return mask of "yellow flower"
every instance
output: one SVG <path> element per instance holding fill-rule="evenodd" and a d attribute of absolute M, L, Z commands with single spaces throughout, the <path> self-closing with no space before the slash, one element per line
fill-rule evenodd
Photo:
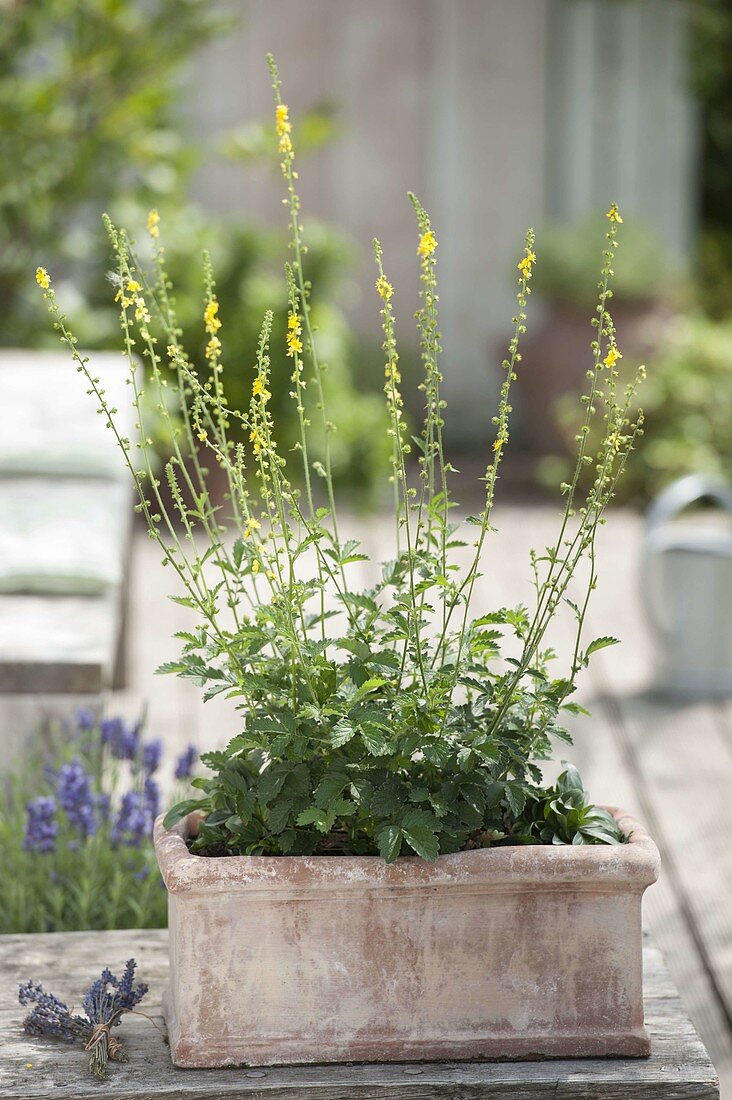
<path fill-rule="evenodd" d="M 524 279 L 530 279 L 532 275 L 532 266 L 536 261 L 536 257 L 533 251 L 528 250 L 526 254 L 519 262 L 517 266 L 518 270 L 521 272 Z"/>
<path fill-rule="evenodd" d="M 264 441 L 258 429 L 253 428 L 250 433 L 250 441 L 252 444 L 253 455 L 258 456 L 263 448 Z"/>
<path fill-rule="evenodd" d="M 158 211 L 155 209 L 151 209 L 147 217 L 147 230 L 152 238 L 159 238 L 159 225 L 160 217 Z"/>
<path fill-rule="evenodd" d="M 425 257 L 428 257 L 433 254 L 437 246 L 437 242 L 432 230 L 429 230 L 421 236 L 417 251 L 418 255 Z"/>
<path fill-rule="evenodd" d="M 207 358 L 212 358 L 220 351 L 222 346 L 221 342 L 217 336 L 211 336 L 206 347 L 205 353 Z"/>
<path fill-rule="evenodd" d="M 250 517 L 245 528 L 244 533 L 244 538 L 247 538 L 251 536 L 252 532 L 261 528 L 261 524 L 254 517 Z"/>
<path fill-rule="evenodd" d="M 177 348 L 173 345 L 168 345 L 166 349 L 168 355 L 171 359 L 175 359 L 178 353 Z"/>
<path fill-rule="evenodd" d="M 299 337 L 293 332 L 288 332 L 287 337 L 287 354 L 289 357 L 293 357 L 297 354 L 301 353 L 303 349 L 302 343 Z"/>
<path fill-rule="evenodd" d="M 269 569 L 266 572 L 267 577 L 271 580 L 275 580 L 275 574 L 273 570 Z"/>
<path fill-rule="evenodd" d="M 252 395 L 255 397 L 260 396 L 264 402 L 268 401 L 271 397 L 271 393 L 266 388 L 264 384 L 263 379 L 258 376 L 254 380 L 252 388 Z"/>
<path fill-rule="evenodd" d="M 217 315 L 219 308 L 219 304 L 217 300 L 213 299 L 206 305 L 204 312 L 204 323 L 206 332 L 213 336 L 221 327 L 221 322 Z"/>
<path fill-rule="evenodd" d="M 151 322 L 151 317 L 147 309 L 145 301 L 143 297 L 139 296 L 134 299 L 135 311 L 135 320 L 146 324 Z"/>
<path fill-rule="evenodd" d="M 201 442 L 205 442 L 208 438 L 206 429 L 200 429 L 197 434 L 198 434 L 198 438 Z"/>
<path fill-rule="evenodd" d="M 607 218 L 611 220 L 611 222 L 621 224 L 623 223 L 623 219 L 619 211 L 617 204 L 613 203 L 607 213 Z"/>
<path fill-rule="evenodd" d="M 259 560 L 255 559 L 252 563 L 252 571 L 254 574 L 258 574 L 260 570 L 260 565 Z"/>
<path fill-rule="evenodd" d="M 288 107 L 284 104 L 280 104 L 276 106 L 276 133 L 280 137 L 291 132 L 291 124 L 288 115 Z"/>
<path fill-rule="evenodd" d="M 142 290 L 142 286 L 137 281 L 133 280 L 127 280 L 127 292 L 135 294 Z"/>
<path fill-rule="evenodd" d="M 38 285 L 45 290 L 50 287 L 51 281 L 48 271 L 43 267 L 37 267 L 35 277 Z"/>
<path fill-rule="evenodd" d="M 503 445 L 503 439 L 497 438 L 493 444 L 493 452 L 497 455 L 499 455 L 502 449 Z"/>
<path fill-rule="evenodd" d="M 290 312 L 288 319 L 288 330 L 286 338 L 287 346 L 287 356 L 292 357 L 302 352 L 303 346 L 299 337 L 302 331 L 300 321 L 296 314 Z"/>
<path fill-rule="evenodd" d="M 393 294 L 393 287 L 385 277 L 386 276 L 380 275 L 376 282 L 376 289 L 381 298 L 385 301 L 389 301 Z"/>
<path fill-rule="evenodd" d="M 623 357 L 619 351 L 615 346 L 611 346 L 608 351 L 603 361 L 604 365 L 611 369 L 617 361 Z"/>
<path fill-rule="evenodd" d="M 281 136 L 279 143 L 279 151 L 286 155 L 293 155 L 293 146 L 289 134 L 286 133 Z"/>
<path fill-rule="evenodd" d="M 401 376 L 399 370 L 398 370 L 396 361 L 387 364 L 385 368 L 385 375 L 388 380 L 397 384 L 401 382 Z"/>

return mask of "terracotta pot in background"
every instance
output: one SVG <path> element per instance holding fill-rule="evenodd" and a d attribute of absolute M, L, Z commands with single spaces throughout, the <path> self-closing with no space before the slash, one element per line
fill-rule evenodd
<path fill-rule="evenodd" d="M 546 320 L 538 331 L 528 330 L 521 347 L 522 360 L 517 371 L 516 389 L 522 441 L 526 449 L 539 454 L 567 452 L 567 441 L 557 425 L 556 404 L 563 395 L 584 393 L 586 384 L 586 373 L 593 361 L 590 345 L 596 332 L 591 323 L 593 311 L 565 303 L 549 304 Z M 618 344 L 628 365 L 647 361 L 657 349 L 667 327 L 673 321 L 674 313 L 668 306 L 649 301 L 610 300 Z"/>
<path fill-rule="evenodd" d="M 475 850 L 441 857 L 433 864 L 408 856 L 388 865 L 377 857 L 205 857 L 190 855 L 185 841 L 197 824 L 193 815 L 168 833 L 158 819 L 154 833 L 157 857 L 169 895 L 170 981 L 165 1007 L 172 1059 L 180 1067 L 331 1062 L 648 1055 L 649 1042 L 642 1014 L 641 895 L 657 877 L 660 856 L 644 828 L 621 811 L 612 811 L 630 842 L 619 846 L 525 846 Z"/>

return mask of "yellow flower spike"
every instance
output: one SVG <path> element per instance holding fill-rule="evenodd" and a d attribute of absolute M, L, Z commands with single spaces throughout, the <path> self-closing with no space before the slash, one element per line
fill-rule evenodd
<path fill-rule="evenodd" d="M 418 255 L 427 258 L 433 254 L 437 246 L 437 241 L 432 230 L 428 230 L 421 236 L 417 250 Z"/>
<path fill-rule="evenodd" d="M 607 213 L 607 218 L 612 222 L 622 224 L 623 220 L 618 207 L 616 203 L 612 203 L 610 208 Z"/>
<path fill-rule="evenodd" d="M 603 361 L 604 365 L 611 369 L 618 360 L 623 358 L 622 353 L 615 346 L 611 346 L 608 351 Z"/>
<path fill-rule="evenodd" d="M 531 278 L 533 265 L 536 261 L 536 256 L 534 252 L 530 250 L 528 250 L 523 258 L 518 263 L 517 268 L 521 273 L 523 278 L 527 280 Z"/>
<path fill-rule="evenodd" d="M 391 298 L 393 294 L 393 287 L 386 278 L 385 276 L 380 275 L 375 284 L 377 292 L 384 301 L 388 302 Z"/>
<path fill-rule="evenodd" d="M 281 137 L 291 132 L 291 124 L 289 120 L 289 113 L 287 104 L 278 104 L 276 107 L 276 131 L 278 136 Z"/>
<path fill-rule="evenodd" d="M 35 276 L 37 284 L 43 289 L 46 290 L 50 288 L 51 283 L 51 279 L 46 268 L 38 266 L 36 270 Z"/>
<path fill-rule="evenodd" d="M 253 455 L 258 456 L 263 448 L 264 441 L 258 429 L 253 428 L 250 433 L 250 441 L 252 444 Z"/>
<path fill-rule="evenodd" d="M 253 397 L 260 396 L 265 403 L 271 398 L 271 393 L 265 388 L 263 380 L 258 376 L 254 381 L 252 387 L 252 393 Z"/>
<path fill-rule="evenodd" d="M 208 334 L 214 336 L 221 327 L 222 323 L 218 316 L 219 304 L 217 300 L 213 299 L 206 305 L 203 316 L 205 329 Z"/>
<path fill-rule="evenodd" d="M 300 321 L 297 315 L 291 312 L 288 317 L 288 329 L 286 337 L 287 349 L 287 356 L 292 357 L 302 352 L 303 348 L 302 342 L 300 338 L 301 330 L 302 332 Z"/>
<path fill-rule="evenodd" d="M 212 358 L 221 350 L 222 344 L 218 337 L 214 336 L 211 336 L 206 347 L 205 353 L 207 358 Z"/>
<path fill-rule="evenodd" d="M 147 220 L 147 229 L 150 236 L 154 239 L 159 237 L 159 228 L 160 216 L 157 209 L 153 209 L 148 213 Z"/>

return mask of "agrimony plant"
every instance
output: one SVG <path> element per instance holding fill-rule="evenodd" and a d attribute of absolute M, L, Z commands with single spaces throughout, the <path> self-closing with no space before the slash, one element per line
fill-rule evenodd
<path fill-rule="evenodd" d="M 610 206 L 584 407 L 573 478 L 562 486 L 564 509 L 555 543 L 533 556 L 535 606 L 472 609 L 472 599 L 492 530 L 491 519 L 499 470 L 509 441 L 511 402 L 536 257 L 534 234 L 529 230 L 517 268 L 516 309 L 485 476 L 483 508 L 467 521 L 471 543 L 462 542 L 444 447 L 441 349 L 437 309 L 437 238 L 425 208 L 412 195 L 422 294 L 417 319 L 423 371 L 424 420 L 416 441 L 410 440 L 404 416 L 393 303 L 395 295 L 378 241 L 374 241 L 377 298 L 381 314 L 395 522 L 393 555 L 364 587 L 365 556 L 357 541 L 344 537 L 335 499 L 326 371 L 312 324 L 291 116 L 271 57 L 277 135 L 290 225 L 290 256 L 284 269 L 289 301 L 286 350 L 293 369 L 288 384 L 300 427 L 294 453 L 284 456 L 277 449 L 270 410 L 272 391 L 284 381 L 271 376 L 271 312 L 264 316 L 254 359 L 249 407 L 235 410 L 223 396 L 222 324 L 210 262 L 204 257 L 203 354 L 196 365 L 182 346 L 155 215 L 148 225 L 154 244 L 152 273 L 144 269 L 126 232 L 105 220 L 116 264 L 113 275 L 140 443 L 122 437 L 91 363 L 79 353 L 44 269 L 37 273 L 56 326 L 124 453 L 150 533 L 183 588 L 174 598 L 195 613 L 195 624 L 181 636 L 182 654 L 160 670 L 192 679 L 208 699 L 220 693 L 240 701 L 242 726 L 225 749 L 201 757 L 213 775 L 193 781 L 201 796 L 176 805 L 166 816 L 168 826 L 195 808 L 206 814 L 191 848 L 200 854 L 380 854 L 388 862 L 405 853 L 433 860 L 441 853 L 497 843 L 615 843 L 621 840 L 612 817 L 590 805 L 575 771 L 567 768 L 555 787 L 544 787 L 540 766 L 556 740 L 568 742 L 563 713 L 580 710 L 571 699 L 578 674 L 611 638 L 585 639 L 586 608 L 596 583 L 595 541 L 598 528 L 642 423 L 630 413 L 639 377 L 621 389 L 609 288 L 621 214 Z M 163 417 L 171 388 L 179 405 L 165 494 L 152 466 L 135 356 L 146 358 Z M 576 622 L 575 644 L 564 675 L 551 675 L 547 631 L 556 615 L 568 607 Z M 219 465 L 226 475 L 231 523 L 225 524 L 207 486 L 207 470 Z M 310 433 L 316 427 L 325 440 L 321 462 L 311 459 Z M 591 425 L 601 423 L 600 444 L 591 448 Z M 580 476 L 588 466 L 595 474 L 584 494 Z M 470 552 L 466 570 L 454 560 L 461 549 Z M 518 643 L 518 657 L 502 659 L 511 643 Z M 574 577 L 583 579 L 579 596 L 569 587 Z"/>

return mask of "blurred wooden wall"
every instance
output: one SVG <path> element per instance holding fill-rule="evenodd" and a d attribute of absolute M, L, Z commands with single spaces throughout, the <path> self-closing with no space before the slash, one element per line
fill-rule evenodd
<path fill-rule="evenodd" d="M 570 221 L 587 207 L 616 197 L 629 211 L 654 205 L 640 202 L 631 181 L 643 173 L 629 162 L 620 178 L 603 187 L 602 157 L 617 163 L 619 144 L 584 143 L 578 135 L 596 130 L 595 112 L 600 101 L 612 117 L 636 102 L 632 133 L 653 131 L 670 88 L 678 104 L 682 36 L 678 30 L 633 44 L 631 8 L 654 8 L 648 27 L 663 28 L 678 0 L 367 0 L 237 0 L 228 7 L 240 17 L 238 26 L 204 52 L 191 82 L 190 106 L 199 132 L 208 139 L 249 121 L 272 116 L 271 93 L 264 55 L 271 50 L 278 60 L 295 127 L 298 113 L 325 99 L 336 102 L 342 134 L 330 147 L 300 161 L 304 225 L 310 215 L 331 220 L 358 242 L 360 259 L 349 307 L 356 326 L 369 338 L 378 338 L 378 304 L 373 293 L 372 237 L 381 238 L 405 341 L 411 338 L 411 316 L 418 302 L 415 230 L 407 190 L 417 191 L 432 214 L 439 238 L 445 391 L 452 408 L 451 434 L 476 439 L 488 431 L 498 369 L 513 310 L 513 275 L 527 225 L 539 228 L 549 213 Z M 271 174 L 217 161 L 198 173 L 196 195 L 215 211 L 275 223 L 283 221 L 280 180 Z M 671 175 L 664 216 L 679 226 L 680 247 L 687 246 L 693 195 L 689 193 L 689 117 L 680 118 L 683 135 L 665 125 L 653 147 L 653 185 Z M 638 64 L 621 61 L 609 100 L 606 74 L 596 66 L 597 17 L 614 12 L 615 30 L 630 15 L 626 37 L 606 44 L 609 57 L 640 50 Z M 641 102 L 632 89 L 651 64 L 654 94 Z M 575 185 L 587 176 L 586 157 L 594 163 L 589 186 Z M 639 143 L 620 143 L 632 162 Z M 602 87 L 589 94 L 595 69 Z M 657 50 L 674 56 L 659 64 Z"/>

